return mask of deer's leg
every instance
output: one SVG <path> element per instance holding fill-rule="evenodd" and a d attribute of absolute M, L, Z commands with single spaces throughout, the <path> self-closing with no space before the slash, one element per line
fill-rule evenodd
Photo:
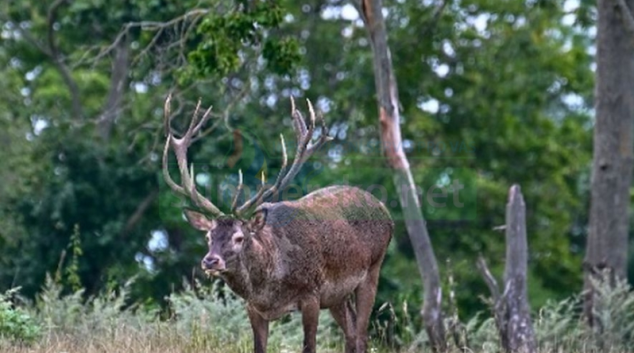
<path fill-rule="evenodd" d="M 355 291 L 356 301 L 356 312 L 357 317 L 356 326 L 356 353 L 367 353 L 367 339 L 368 341 L 367 330 L 370 317 L 374 303 L 378 281 L 381 262 L 379 262 L 371 267 L 365 280 L 359 285 Z"/>
<path fill-rule="evenodd" d="M 342 329 L 344 333 L 345 341 L 345 353 L 355 353 L 356 339 L 356 333 L 355 316 L 350 305 L 350 299 L 347 299 L 336 305 L 330 308 L 330 312 L 334 319 L 337 323 Z"/>
<path fill-rule="evenodd" d="M 304 331 L 304 341 L 302 353 L 316 353 L 316 338 L 320 308 L 319 298 L 313 298 L 311 297 L 301 302 L 302 323 Z"/>
<path fill-rule="evenodd" d="M 254 353 L 266 353 L 268 336 L 269 330 L 269 322 L 262 317 L 259 313 L 249 306 L 247 306 L 247 311 L 253 332 L 254 344 Z"/>

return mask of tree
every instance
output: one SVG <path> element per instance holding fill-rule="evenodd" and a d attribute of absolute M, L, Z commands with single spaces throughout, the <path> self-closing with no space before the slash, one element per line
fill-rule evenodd
<path fill-rule="evenodd" d="M 634 24 L 633 12 L 634 0 L 598 0 L 597 5 L 598 12 L 597 35 L 597 60 L 595 91 L 595 102 L 596 116 L 595 120 L 589 228 L 585 260 L 585 299 L 584 312 L 591 326 L 596 324 L 593 312 L 593 299 L 592 278 L 596 272 L 610 271 L 612 276 L 622 279 L 627 278 L 627 268 L 630 190 L 632 181 L 633 155 L 633 146 L 632 134 L 634 114 Z"/>
<path fill-rule="evenodd" d="M 447 348 L 442 310 L 442 291 L 438 266 L 431 242 L 423 216 L 419 199 L 420 189 L 416 186 L 407 157 L 404 152 L 400 126 L 399 102 L 396 78 L 394 73 L 385 24 L 382 11 L 383 5 L 381 0 L 364 0 L 355 3 L 367 29 L 372 46 L 374 67 L 375 83 L 381 133 L 382 148 L 388 163 L 394 172 L 394 183 L 404 215 L 408 233 L 416 258 L 420 274 L 422 278 L 425 298 L 422 313 L 425 327 L 431 344 L 434 350 L 444 352 Z"/>
<path fill-rule="evenodd" d="M 11 137 L 11 147 L 0 149 L 2 179 L 21 182 L 0 185 L 0 286 L 22 285 L 26 296 L 36 293 L 46 272 L 54 271 L 77 223 L 86 255 L 78 262 L 83 283 L 96 292 L 108 282 L 138 276 L 133 288 L 133 300 L 160 299 L 181 285 L 183 277 L 191 278 L 205 241 L 183 221 L 174 195 L 160 192 L 154 202 L 144 202 L 160 184 L 161 105 L 169 90 L 174 89 L 175 107 L 182 106 L 182 115 L 190 114 L 198 98 L 213 106 L 215 132 L 191 154 L 202 180 L 236 182 L 238 169 L 251 176 L 265 169 L 272 176 L 281 165 L 278 122 L 290 129 L 288 95 L 310 98 L 325 115 L 335 140 L 304 168 L 296 181 L 321 186 L 348 182 L 363 187 L 379 185 L 395 196 L 393 173 L 383 162 L 375 98 L 372 54 L 366 30 L 349 2 L 338 0 L 278 1 L 274 19 L 282 19 L 278 28 L 263 31 L 272 41 L 268 54 L 293 53 L 293 38 L 301 57 L 285 74 L 289 61 L 277 61 L 274 69 L 263 60 L 262 46 L 242 43 L 252 15 L 239 8 L 245 1 L 207 0 L 200 2 L 75 0 L 61 5 L 53 29 L 59 50 L 79 87 L 83 119 L 73 119 L 71 95 L 56 66 L 37 46 L 47 45 L 49 1 L 0 1 L 0 19 L 3 25 L 0 49 L 0 86 L 5 94 L 0 102 L 0 130 Z M 395 76 L 398 82 L 403 145 L 416 185 L 435 186 L 456 179 L 469 183 L 470 201 L 464 208 L 423 209 L 443 278 L 445 258 L 452 259 L 460 315 L 471 315 L 485 306 L 473 292 L 486 289 L 472 266 L 479 252 L 490 256 L 492 272 L 502 271 L 504 247 L 493 227 L 505 222 L 497 200 L 505 197 L 508 184 L 521 183 L 527 203 L 528 232 L 532 241 L 529 257 L 529 292 L 533 306 L 571 294 L 582 282 L 580 268 L 587 217 L 587 200 L 592 131 L 588 110 L 593 86 L 588 34 L 561 20 L 565 13 L 560 2 L 466 0 L 460 2 L 438 1 L 432 7 L 428 1 L 384 2 Z M 418 268 L 399 205 L 387 203 L 396 221 L 396 232 L 381 275 L 377 305 L 390 301 L 399 315 L 406 306 L 410 316 L 416 315 L 422 303 L 422 284 L 410 278 Z M 121 106 L 107 140 L 102 138 L 97 123 L 108 100 L 117 38 L 130 40 L 129 69 Z M 148 243 L 156 233 L 168 235 L 163 248 L 155 249 Z M 234 154 L 234 137 L 242 136 L 241 154 Z M 134 225 L 123 239 L 120 235 L 128 223 Z M 389 315 L 383 310 L 378 317 L 385 324 Z M 214 42 L 226 46 L 213 52 Z"/>
<path fill-rule="evenodd" d="M 283 17 L 280 8 L 268 3 L 246 8 L 242 2 L 211 1 L 198 7 L 198 2 L 184 1 L 177 4 L 160 1 L 130 3 L 126 1 L 59 0 L 48 3 L 34 1 L 6 2 L 0 5 L 0 16 L 3 26 L 1 54 L 3 84 L 11 94 L 3 101 L 0 126 L 8 126 L 0 137 L 12 147 L 0 151 L 7 162 L 1 176 L 17 181 L 9 187 L 0 187 L 2 220 L 0 281 L 3 287 L 20 285 L 25 295 L 33 296 L 42 284 L 46 272 L 53 272 L 69 258 L 64 256 L 71 235 L 77 228 L 85 255 L 80 261 L 79 272 L 87 294 L 93 294 L 112 282 L 136 276 L 135 299 L 163 299 L 168 292 L 180 286 L 183 277 L 191 278 L 196 262 L 191 254 L 202 253 L 203 243 L 182 219 L 178 205 L 161 193 L 159 161 L 154 158 L 160 148 L 157 143 L 162 127 L 159 110 L 168 90 L 173 90 L 180 109 L 187 115 L 200 96 L 225 108 L 214 112 L 216 126 L 228 120 L 232 101 L 239 100 L 245 85 L 237 86 L 252 74 L 253 58 L 262 55 L 271 71 L 283 72 L 293 65 L 293 42 L 268 38 L 262 34 L 279 25 Z M 222 133 L 217 129 L 214 136 L 221 142 L 202 151 L 217 158 L 212 162 L 224 161 L 231 131 Z M 156 233 L 165 235 L 167 245 L 155 250 L 149 243 Z M 249 153 L 245 151 L 241 163 L 247 163 Z M 225 46 L 217 50 L 208 50 L 219 43 Z M 232 76 L 228 85 L 222 76 Z"/>
<path fill-rule="evenodd" d="M 527 277 L 528 243 L 526 233 L 526 217 L 525 212 L 526 208 L 519 184 L 510 187 L 506 213 L 505 233 L 506 243 L 506 261 L 502 291 L 487 266 L 483 256 L 478 259 L 477 265 L 491 291 L 492 298 L 491 307 L 498 331 L 502 348 L 507 352 L 519 352 L 534 353 L 536 349 L 536 340 L 530 313 L 529 299 L 527 292 Z"/>

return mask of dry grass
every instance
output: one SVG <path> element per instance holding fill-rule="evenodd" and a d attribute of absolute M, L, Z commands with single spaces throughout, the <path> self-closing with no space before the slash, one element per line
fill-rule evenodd
<path fill-rule="evenodd" d="M 52 333 L 32 344 L 28 345 L 12 344 L 8 342 L 0 343 L 0 352 L 7 353 L 59 353 L 63 352 L 74 353 L 159 353 L 242 353 L 251 352 L 251 342 L 244 340 L 236 342 L 222 342 L 214 338 L 213 332 L 197 332 L 187 335 L 180 334 L 175 328 L 163 323 L 147 326 L 143 330 L 122 326 L 114 329 L 109 334 L 80 337 L 72 334 L 58 334 Z M 300 346 L 286 346 L 282 347 L 278 344 L 274 344 L 268 352 L 288 353 L 301 351 Z M 332 348 L 319 349 L 320 352 L 328 353 L 340 352 L 335 343 Z"/>
<path fill-rule="evenodd" d="M 81 291 L 68 295 L 62 295 L 61 287 L 49 279 L 36 303 L 24 303 L 17 308 L 12 308 L 0 292 L 0 321 L 0 353 L 103 353 L 108 352 L 147 353 L 251 353 L 251 331 L 242 301 L 231 294 L 215 287 L 191 289 L 168 297 L 170 318 L 160 318 L 157 312 L 145 307 L 129 307 L 127 300 L 127 286 L 86 301 Z M 601 333 L 590 330 L 579 320 L 579 298 L 551 303 L 534 314 L 534 325 L 537 339 L 540 346 L 539 353 L 588 353 L 592 352 L 627 353 L 634 352 L 634 294 L 625 282 L 614 288 L 600 287 L 597 303 L 597 316 L 605 330 Z M 373 325 L 374 339 L 372 353 L 410 353 L 427 351 L 424 332 L 420 332 L 420 323 L 415 324 L 411 318 L 393 313 L 391 325 L 400 328 L 390 341 L 399 343 L 400 350 L 389 349 L 380 344 L 388 330 L 377 323 Z M 289 353 L 300 352 L 303 335 L 300 315 L 296 314 L 284 320 L 275 322 L 270 327 L 269 352 Z M 497 331 L 493 320 L 486 314 L 467 321 L 464 326 L 471 348 L 468 352 L 496 353 L 500 351 Z M 343 339 L 328 312 L 321 314 L 318 337 L 320 353 L 342 352 Z M 26 339 L 30 344 L 15 343 Z M 453 352 L 462 352 L 454 347 Z M 16 327 L 26 329 L 19 332 Z"/>

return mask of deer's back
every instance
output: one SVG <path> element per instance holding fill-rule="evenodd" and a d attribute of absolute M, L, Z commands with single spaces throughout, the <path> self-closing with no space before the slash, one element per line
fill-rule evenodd
<path fill-rule="evenodd" d="M 296 201 L 265 204 L 261 205 L 268 210 L 267 224 L 271 227 L 271 236 L 278 246 L 278 271 L 284 283 L 298 292 L 320 290 L 323 308 L 335 304 L 355 289 L 373 266 L 380 266 L 393 232 L 393 222 L 385 206 L 377 199 L 370 194 L 360 189 L 346 186 L 334 186 L 315 191 Z"/>

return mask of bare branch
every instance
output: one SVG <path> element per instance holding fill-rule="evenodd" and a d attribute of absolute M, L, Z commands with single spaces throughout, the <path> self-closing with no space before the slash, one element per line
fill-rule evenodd
<path fill-rule="evenodd" d="M 79 89 L 77 83 L 72 77 L 70 70 L 64 62 L 55 39 L 55 25 L 57 17 L 57 12 L 60 7 L 70 0 L 55 0 L 48 9 L 47 20 L 48 31 L 47 35 L 49 56 L 50 56 L 61 75 L 64 82 L 68 87 L 70 92 L 71 97 L 73 114 L 76 119 L 79 119 L 83 117 L 83 112 L 81 104 Z"/>
<path fill-rule="evenodd" d="M 95 63 L 101 60 L 117 48 L 121 41 L 127 36 L 131 29 L 138 28 L 149 31 L 155 31 L 157 32 L 150 41 L 150 42 L 133 61 L 134 64 L 142 57 L 148 54 L 150 50 L 154 47 L 163 32 L 180 24 L 189 21 L 196 22 L 212 11 L 209 9 L 195 9 L 166 22 L 148 21 L 132 22 L 125 24 L 115 39 L 112 44 L 102 49 L 90 62 Z M 184 47 L 184 42 L 187 37 L 181 37 L 177 44 Z M 190 24 L 190 28 L 193 28 L 193 24 Z"/>
<path fill-rule="evenodd" d="M 129 43 L 126 36 L 126 40 L 120 41 L 116 49 L 116 53 L 115 58 L 112 64 L 112 72 L 110 80 L 110 86 L 109 93 L 97 123 L 100 135 L 104 140 L 108 140 L 114 123 L 122 110 L 122 103 L 130 67 L 129 58 Z"/>
<path fill-rule="evenodd" d="M 154 201 L 158 195 L 158 190 L 153 190 L 145 197 L 143 201 L 139 204 L 134 212 L 126 222 L 125 226 L 121 232 L 121 238 L 125 238 L 132 230 L 141 219 L 143 215 L 151 205 Z"/>
<path fill-rule="evenodd" d="M 425 26 L 421 34 L 423 36 L 429 35 L 429 33 L 436 29 L 437 25 L 442 14 L 447 6 L 450 2 L 452 0 L 443 0 L 441 3 L 436 6 L 430 20 L 428 22 Z"/>
<path fill-rule="evenodd" d="M 491 293 L 494 302 L 497 302 L 500 298 L 499 286 L 496 279 L 492 274 L 488 267 L 487 263 L 484 257 L 480 255 L 477 260 L 477 266 L 487 285 Z"/>
<path fill-rule="evenodd" d="M 38 50 L 45 55 L 50 57 L 51 54 L 48 48 L 31 34 L 27 29 L 17 24 L 13 27 L 19 34 L 21 38 L 24 38 L 27 42 L 33 46 Z M 5 23 L 9 22 L 13 22 L 10 17 L 9 17 L 2 11 L 0 11 L 0 21 Z"/>

